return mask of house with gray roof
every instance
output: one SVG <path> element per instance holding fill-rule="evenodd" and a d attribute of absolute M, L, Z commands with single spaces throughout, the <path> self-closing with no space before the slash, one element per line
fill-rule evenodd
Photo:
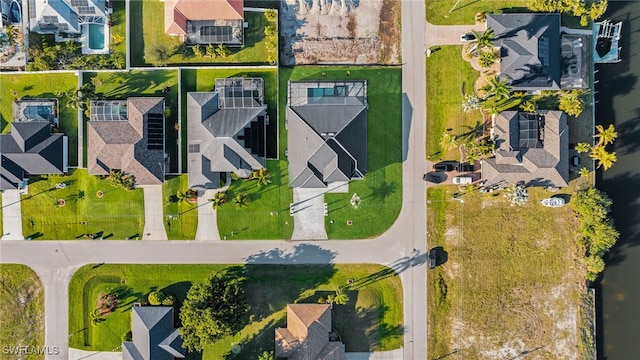
<path fill-rule="evenodd" d="M 132 341 L 122 342 L 122 348 L 123 360 L 172 360 L 185 358 L 185 351 L 182 347 L 182 339 L 177 328 L 174 328 L 174 307 L 146 306 L 134 306 L 131 311 L 132 321 Z"/>
<path fill-rule="evenodd" d="M 293 187 L 308 188 L 327 188 L 332 183 L 344 183 L 356 179 L 362 179 L 367 171 L 367 100 L 366 95 L 367 83 L 365 79 L 354 81 L 289 81 L 288 86 L 288 103 L 286 116 L 288 135 L 289 185 Z"/>
<path fill-rule="evenodd" d="M 87 124 L 88 147 L 87 154 L 87 166 L 89 174 L 98 175 L 108 175 L 111 170 L 118 170 L 134 176 L 138 185 L 158 185 L 164 182 L 165 159 L 164 142 L 164 97 L 131 97 L 126 100 L 106 101 L 91 101 L 90 106 L 90 118 Z"/>
<path fill-rule="evenodd" d="M 54 100 L 42 99 L 31 99 L 14 102 L 14 119 L 11 125 L 11 131 L 7 134 L 0 134 L 0 189 L 4 190 L 13 189 L 23 189 L 28 186 L 28 175 L 53 174 L 62 174 L 68 172 L 68 137 L 61 133 L 52 133 L 54 122 L 53 112 L 57 112 L 57 104 Z"/>
<path fill-rule="evenodd" d="M 588 40 L 585 36 L 566 34 L 560 34 L 560 14 L 548 14 L 526 13 L 524 14 L 491 14 L 487 16 L 486 26 L 494 31 L 494 45 L 500 49 L 500 68 L 499 79 L 508 81 L 513 90 L 533 91 L 542 90 L 576 89 L 588 87 L 588 69 L 587 62 Z"/>
<path fill-rule="evenodd" d="M 528 186 L 547 186 L 562 187 L 568 185 L 569 173 L 569 133 L 566 113 L 559 111 L 541 111 L 534 113 L 511 111 L 504 111 L 494 117 L 492 131 L 496 148 L 494 158 L 484 160 L 482 166 L 482 176 L 487 185 L 509 185 L 523 182 Z"/>
<path fill-rule="evenodd" d="M 338 340 L 332 340 L 330 336 L 332 328 L 331 309 L 328 304 L 287 304 L 287 328 L 276 328 L 275 333 L 276 349 L 275 354 L 277 358 L 285 358 L 289 360 L 343 360 L 345 357 L 345 346 Z"/>
<path fill-rule="evenodd" d="M 215 90 L 207 92 L 187 92 L 187 138 L 189 187 L 195 189 L 213 189 L 221 187 L 220 178 L 232 173 L 241 178 L 249 177 L 253 171 L 265 167 L 266 161 L 266 127 L 268 123 L 267 108 L 264 98 L 264 87 L 262 78 L 230 78 L 215 80 Z"/>

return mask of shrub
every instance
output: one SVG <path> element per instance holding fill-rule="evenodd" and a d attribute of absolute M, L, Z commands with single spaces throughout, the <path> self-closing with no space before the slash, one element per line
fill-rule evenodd
<path fill-rule="evenodd" d="M 152 291 L 148 296 L 148 300 L 150 305 L 161 305 L 162 303 L 165 299 L 166 298 L 164 294 L 160 291 Z"/>
<path fill-rule="evenodd" d="M 132 333 L 130 329 L 129 331 L 128 331 L 122 335 L 121 339 L 123 342 L 127 342 L 132 340 Z"/>
<path fill-rule="evenodd" d="M 168 294 L 161 302 L 163 306 L 172 306 L 174 305 L 176 301 L 176 297 L 172 294 Z"/>

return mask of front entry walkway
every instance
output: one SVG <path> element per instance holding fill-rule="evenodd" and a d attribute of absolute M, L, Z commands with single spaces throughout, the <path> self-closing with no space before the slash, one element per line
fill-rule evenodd
<path fill-rule="evenodd" d="M 292 236 L 292 240 L 319 240 L 328 238 L 325 227 L 325 222 L 324 193 L 327 189 L 314 189 L 294 188 L 294 203 L 290 206 L 290 211 L 294 219 L 294 228 Z"/>
<path fill-rule="evenodd" d="M 22 233 L 22 222 L 21 211 L 20 194 L 18 190 L 5 190 L 2 194 L 2 219 L 3 231 L 2 240 L 24 240 L 24 237 Z"/>
<path fill-rule="evenodd" d="M 145 221 L 143 235 L 143 240 L 166 240 L 168 239 L 164 225 L 162 185 L 145 185 L 140 187 L 142 187 L 144 191 L 144 199 Z"/>
<path fill-rule="evenodd" d="M 195 240 L 220 240 L 220 237 L 217 225 L 217 215 L 208 199 L 213 198 L 218 189 L 209 189 L 204 191 L 204 195 L 199 192 L 198 197 L 198 222 Z"/>

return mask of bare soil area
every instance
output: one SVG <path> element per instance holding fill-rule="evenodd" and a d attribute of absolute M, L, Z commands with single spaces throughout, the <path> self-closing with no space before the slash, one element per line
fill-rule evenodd
<path fill-rule="evenodd" d="M 286 66 L 305 64 L 398 64 L 400 60 L 400 0 L 286 0 L 281 3 L 280 20 L 281 52 L 281 63 Z"/>

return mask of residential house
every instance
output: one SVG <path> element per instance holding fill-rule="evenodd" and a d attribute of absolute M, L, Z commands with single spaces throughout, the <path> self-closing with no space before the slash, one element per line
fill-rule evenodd
<path fill-rule="evenodd" d="M 146 306 L 134 306 L 131 311 L 132 321 L 132 341 L 122 342 L 122 360 L 172 360 L 185 358 L 185 351 L 182 347 L 182 339 L 177 328 L 174 328 L 174 312 L 172 307 Z"/>
<path fill-rule="evenodd" d="M 513 90 L 524 91 L 550 90 L 587 88 L 589 84 L 588 49 L 589 39 L 583 35 L 561 34 L 560 20 L 561 15 L 556 13 L 550 14 L 527 13 L 525 14 L 493 14 L 487 15 L 487 27 L 494 31 L 494 45 L 500 49 L 499 74 L 499 79 L 508 81 Z"/>
<path fill-rule="evenodd" d="M 82 45 L 82 53 L 87 54 L 109 54 L 109 46 L 110 33 L 108 23 L 108 14 L 112 12 L 108 0 L 29 0 L 30 22 L 30 30 L 35 33 L 56 34 L 56 42 L 71 39 L 79 41 Z"/>
<path fill-rule="evenodd" d="M 23 190 L 27 188 L 29 175 L 52 174 L 63 174 L 68 172 L 68 137 L 61 133 L 52 133 L 57 119 L 57 100 L 47 99 L 32 99 L 13 102 L 14 117 L 9 134 L 0 134 L 0 190 L 14 189 Z"/>
<path fill-rule="evenodd" d="M 288 134 L 289 184 L 292 187 L 309 188 L 326 188 L 332 184 L 343 184 L 355 179 L 362 179 L 367 171 L 367 115 L 366 80 L 354 81 L 290 81 L 288 85 L 288 103 L 286 115 Z"/>
<path fill-rule="evenodd" d="M 495 157 L 483 161 L 482 170 L 482 176 L 487 185 L 510 185 L 522 182 L 529 186 L 547 186 L 562 187 L 568 185 L 569 173 L 569 135 L 566 114 L 560 111 L 541 111 L 534 113 L 511 111 L 505 111 L 498 114 L 494 120 L 492 131 L 496 146 Z"/>
<path fill-rule="evenodd" d="M 215 189 L 224 184 L 227 174 L 233 173 L 241 178 L 249 177 L 253 171 L 265 167 L 266 161 L 266 128 L 268 124 L 267 107 L 264 100 L 264 87 L 262 78 L 231 78 L 227 79 L 216 79 L 214 92 L 187 92 L 187 127 L 188 149 L 187 159 L 188 163 L 189 187 L 195 189 Z"/>
<path fill-rule="evenodd" d="M 138 185 L 155 185 L 164 183 L 165 158 L 164 143 L 164 97 L 132 97 L 124 101 L 91 101 L 90 106 L 90 119 L 87 123 L 88 148 L 87 155 L 88 161 L 87 166 L 89 174 L 98 175 L 108 175 L 111 170 L 118 170 L 134 176 Z"/>
<path fill-rule="evenodd" d="M 276 328 L 275 333 L 276 349 L 275 354 L 277 358 L 285 358 L 289 360 L 343 360 L 345 357 L 345 350 L 344 345 L 338 340 L 333 340 L 330 335 L 331 333 L 331 307 L 327 304 L 289 304 L 287 307 L 287 328 Z"/>
<path fill-rule="evenodd" d="M 234 46 L 242 46 L 244 41 L 243 33 L 244 29 L 244 0 L 165 0 L 165 34 L 180 36 L 188 45 L 199 44 L 222 44 Z"/>

